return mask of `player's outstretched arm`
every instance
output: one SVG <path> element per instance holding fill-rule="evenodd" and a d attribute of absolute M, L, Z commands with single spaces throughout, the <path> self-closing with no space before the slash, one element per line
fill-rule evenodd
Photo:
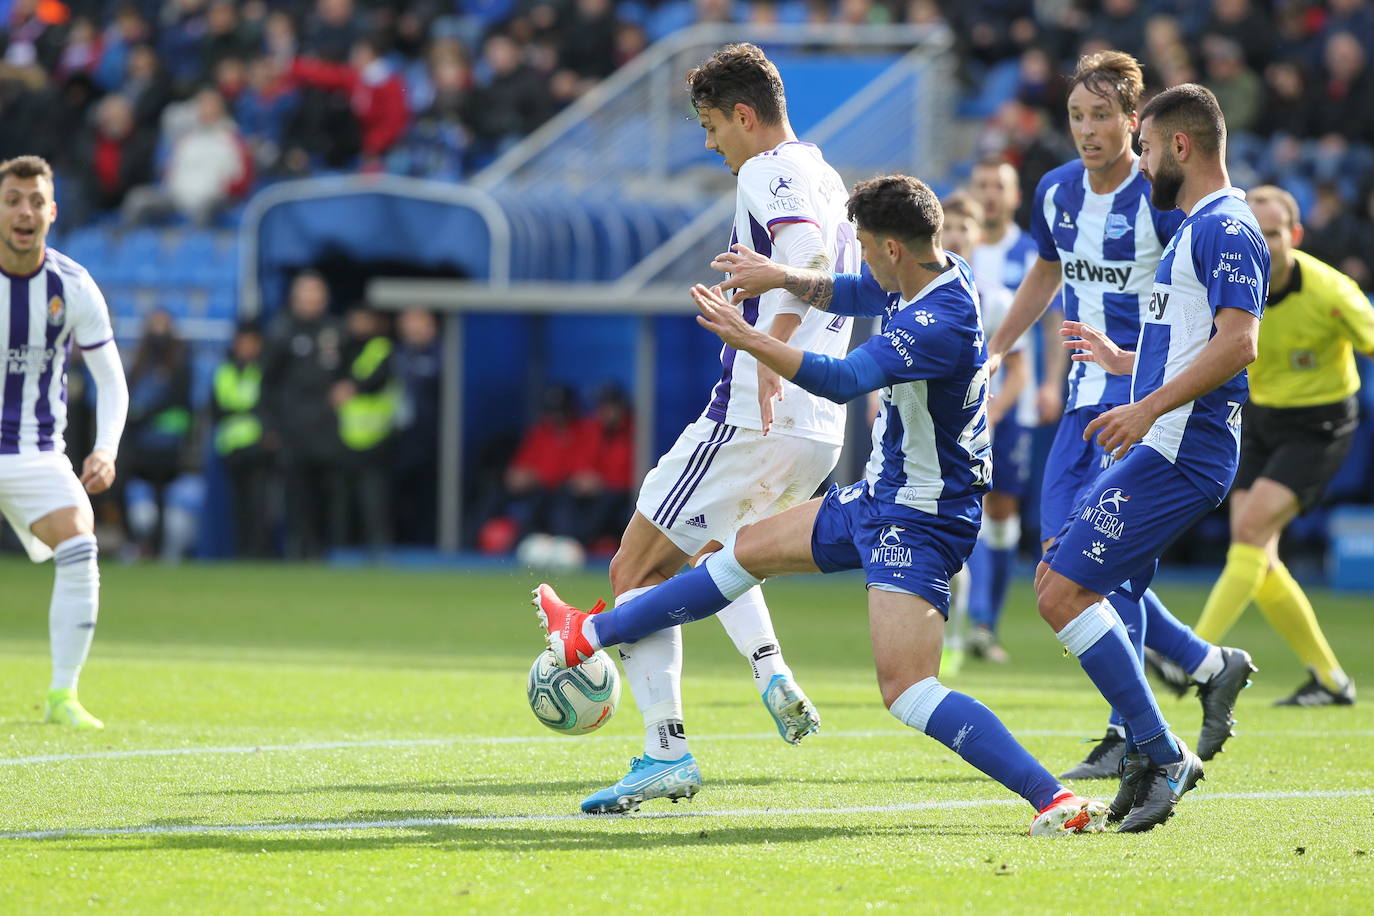
<path fill-rule="evenodd" d="M 794 348 L 749 325 L 736 307 L 727 300 L 719 286 L 710 289 L 698 284 L 690 291 L 701 313 L 697 319 L 699 324 L 719 337 L 728 345 L 753 355 L 759 362 L 808 391 L 838 403 L 844 403 L 860 395 L 888 384 L 888 379 L 880 365 L 861 347 L 842 360 Z"/>
<path fill-rule="evenodd" d="M 1029 366 L 1024 348 L 1008 353 L 1001 366 L 1001 383 L 995 397 L 990 400 L 988 408 L 988 425 L 993 428 L 1013 409 L 1030 378 Z"/>
<path fill-rule="evenodd" d="M 997 331 L 988 343 L 989 373 L 995 372 L 1004 357 L 1022 336 L 1047 310 L 1062 282 L 1061 268 L 1059 263 L 1038 256 L 1023 279 L 1014 296 L 1008 311 Z"/>
<path fill-rule="evenodd" d="M 1233 377 L 1254 360 L 1257 354 L 1259 319 L 1256 315 L 1238 308 L 1222 308 L 1215 315 L 1215 333 L 1187 369 L 1140 401 L 1120 406 L 1104 413 L 1089 423 L 1084 433 L 1085 441 L 1095 436 L 1099 445 L 1116 458 L 1120 458 L 1145 435 L 1160 416 L 1213 390 Z"/>
<path fill-rule="evenodd" d="M 96 386 L 97 395 L 96 414 L 96 434 L 94 447 L 83 463 L 80 481 L 87 491 L 94 494 L 107 490 L 115 480 L 115 460 L 126 419 L 129 402 L 129 397 L 123 369 L 115 343 L 111 340 L 84 352 L 84 357 Z"/>
<path fill-rule="evenodd" d="M 782 289 L 811 307 L 837 315 L 873 317 L 884 314 L 888 303 L 888 295 L 867 272 L 860 274 L 832 274 L 829 269 L 792 266 L 774 261 L 739 243 L 713 258 L 710 266 L 731 276 L 724 285 L 736 289 L 731 301 L 736 305 L 774 289 Z"/>

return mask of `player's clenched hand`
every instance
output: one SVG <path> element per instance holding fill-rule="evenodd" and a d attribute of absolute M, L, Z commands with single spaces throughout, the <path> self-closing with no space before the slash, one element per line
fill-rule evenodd
<path fill-rule="evenodd" d="M 1121 349 L 1101 331 L 1079 321 L 1065 320 L 1060 331 L 1063 346 L 1071 352 L 1070 358 L 1074 361 L 1085 362 L 1095 362 L 1111 375 L 1129 375 L 1134 368 L 1135 354 Z"/>
<path fill-rule="evenodd" d="M 1114 458 L 1118 460 L 1125 457 L 1130 448 L 1144 437 L 1158 417 L 1144 402 L 1135 402 L 1114 408 L 1100 415 L 1088 424 L 1083 435 L 1084 441 L 1091 441 L 1094 436 L 1098 445 Z"/>
<path fill-rule="evenodd" d="M 758 397 L 763 435 L 767 435 L 774 418 L 774 400 L 782 401 L 783 397 L 783 388 L 781 376 L 761 363 L 757 364 Z"/>
<path fill-rule="evenodd" d="M 115 478 L 115 466 L 113 456 L 102 450 L 95 450 L 84 460 L 80 482 L 89 494 L 97 494 L 105 491 L 111 486 Z"/>
<path fill-rule="evenodd" d="M 748 338 L 755 331 L 744 319 L 740 311 L 726 299 L 719 285 L 709 288 L 697 283 L 691 289 L 691 294 L 701 313 L 697 318 L 697 322 L 703 327 L 720 337 L 724 343 L 737 349 L 745 349 Z"/>
<path fill-rule="evenodd" d="M 731 246 L 729 251 L 717 255 L 710 264 L 712 268 L 729 274 L 729 280 L 724 285 L 735 289 L 731 302 L 737 305 L 748 299 L 783 286 L 786 279 L 785 267 L 741 244 L 737 243 Z"/>

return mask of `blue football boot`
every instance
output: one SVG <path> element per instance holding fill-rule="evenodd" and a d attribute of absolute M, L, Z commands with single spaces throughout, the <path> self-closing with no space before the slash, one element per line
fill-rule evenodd
<path fill-rule="evenodd" d="M 819 713 L 797 683 L 790 675 L 780 673 L 773 675 L 762 695 L 762 702 L 774 720 L 781 737 L 790 744 L 796 745 L 805 737 L 819 730 L 821 721 Z"/>
<path fill-rule="evenodd" d="M 681 798 L 691 799 L 701 787 L 703 780 L 694 757 L 689 753 L 676 760 L 664 761 L 647 756 L 633 758 L 629 772 L 612 786 L 594 793 L 581 803 L 582 812 L 591 814 L 626 813 L 637 811 L 644 800 L 666 797 L 674 802 Z"/>

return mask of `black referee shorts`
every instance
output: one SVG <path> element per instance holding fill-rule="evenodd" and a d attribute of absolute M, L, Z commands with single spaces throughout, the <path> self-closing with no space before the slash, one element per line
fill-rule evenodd
<path fill-rule="evenodd" d="M 1248 403 L 1244 406 L 1241 457 L 1233 488 L 1249 489 L 1260 476 L 1282 484 L 1297 493 L 1302 512 L 1319 502 L 1327 484 L 1341 466 L 1351 446 L 1358 423 L 1358 401 L 1353 397 L 1333 404 L 1294 408 L 1274 408 Z"/>

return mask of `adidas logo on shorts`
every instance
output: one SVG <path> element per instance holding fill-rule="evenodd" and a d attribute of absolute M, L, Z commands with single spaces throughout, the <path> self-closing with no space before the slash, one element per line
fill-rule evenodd
<path fill-rule="evenodd" d="M 686 526 L 696 527 L 704 529 L 708 527 L 704 514 L 699 514 L 685 521 Z"/>

